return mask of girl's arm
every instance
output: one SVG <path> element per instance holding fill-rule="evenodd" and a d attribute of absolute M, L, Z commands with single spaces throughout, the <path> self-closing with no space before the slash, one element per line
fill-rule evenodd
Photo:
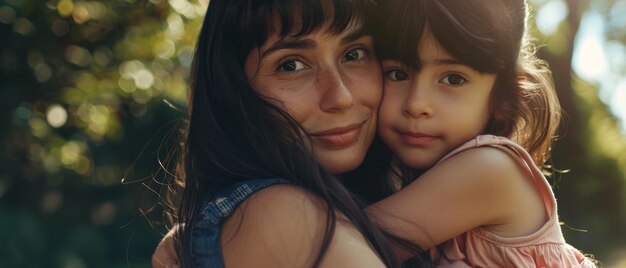
<path fill-rule="evenodd" d="M 469 230 L 482 226 L 502 236 L 517 236 L 529 234 L 541 227 L 547 218 L 546 210 L 538 192 L 528 178 L 527 168 L 521 167 L 505 152 L 497 148 L 481 147 L 462 152 L 436 165 L 403 189 L 389 197 L 365 209 L 372 220 L 379 223 L 382 227 L 398 236 L 410 239 L 426 250 Z M 406 252 L 398 251 L 402 259 L 410 258 Z"/>

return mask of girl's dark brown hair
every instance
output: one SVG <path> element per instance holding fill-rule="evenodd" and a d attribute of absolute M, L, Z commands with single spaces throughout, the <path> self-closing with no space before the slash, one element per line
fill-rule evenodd
<path fill-rule="evenodd" d="M 421 68 L 417 47 L 426 31 L 430 32 L 442 47 L 456 59 L 482 73 L 497 74 L 491 99 L 491 116 L 483 133 L 509 137 L 517 142 L 529 151 L 537 166 L 542 166 L 549 158 L 551 145 L 555 138 L 561 115 L 559 103 L 554 88 L 550 71 L 546 63 L 535 56 L 535 48 L 527 37 L 526 29 L 528 12 L 528 4 L 523 0 L 387 0 L 375 39 L 380 59 L 392 59 L 397 60 L 416 70 Z"/>

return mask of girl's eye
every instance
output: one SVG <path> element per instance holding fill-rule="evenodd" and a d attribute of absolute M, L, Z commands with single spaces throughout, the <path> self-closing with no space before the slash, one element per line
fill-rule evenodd
<path fill-rule="evenodd" d="M 299 71 L 305 68 L 306 67 L 304 63 L 298 60 L 292 60 L 294 59 L 285 61 L 278 66 L 277 71 L 282 72 L 294 72 Z"/>
<path fill-rule="evenodd" d="M 402 71 L 398 70 L 391 70 L 386 72 L 386 76 L 390 79 L 394 81 L 403 81 L 408 80 L 408 74 Z"/>
<path fill-rule="evenodd" d="M 357 49 L 353 49 L 347 52 L 345 56 L 345 60 L 350 61 L 356 61 L 361 60 L 367 55 L 367 51 L 365 49 L 361 48 L 355 48 Z"/>
<path fill-rule="evenodd" d="M 450 75 L 446 75 L 442 80 L 441 79 L 442 83 L 453 86 L 459 86 L 463 84 L 468 81 L 464 78 L 464 77 L 458 74 L 448 74 Z"/>

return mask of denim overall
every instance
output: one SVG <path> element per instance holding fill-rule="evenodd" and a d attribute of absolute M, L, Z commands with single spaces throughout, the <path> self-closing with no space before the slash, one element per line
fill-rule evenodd
<path fill-rule="evenodd" d="M 201 267 L 222 268 L 225 266 L 223 261 L 220 243 L 220 238 L 221 224 L 223 220 L 229 217 L 241 202 L 254 193 L 266 187 L 281 183 L 290 183 L 283 179 L 272 178 L 270 179 L 253 179 L 240 182 L 221 189 L 215 194 L 206 197 L 202 203 L 199 215 L 193 222 L 191 228 L 191 250 L 195 267 Z"/>

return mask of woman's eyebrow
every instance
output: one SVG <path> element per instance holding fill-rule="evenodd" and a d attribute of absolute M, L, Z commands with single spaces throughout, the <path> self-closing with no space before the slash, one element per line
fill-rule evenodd
<path fill-rule="evenodd" d="M 365 36 L 370 34 L 366 34 L 365 29 L 364 30 L 362 26 L 359 27 L 354 29 L 347 33 L 346 36 L 342 37 L 341 40 L 341 44 L 344 45 L 351 42 L 355 41 L 364 36 Z"/>
<path fill-rule="evenodd" d="M 278 50 L 284 49 L 288 49 L 307 48 L 307 49 L 314 48 L 317 46 L 316 42 L 310 39 L 280 39 L 273 44 L 262 53 L 261 58 L 263 58 L 272 53 Z"/>
<path fill-rule="evenodd" d="M 366 35 L 365 31 L 363 27 L 359 27 L 351 31 L 345 36 L 340 41 L 342 45 L 348 43 L 352 42 Z"/>
<path fill-rule="evenodd" d="M 302 39 L 281 39 L 277 41 L 269 47 L 261 54 L 261 59 L 276 51 L 282 49 L 294 49 L 303 48 L 307 49 L 314 48 L 318 45 L 314 40 L 306 38 Z M 343 37 L 342 37 L 340 41 L 341 45 L 352 42 L 366 35 L 362 26 L 351 31 Z"/>

